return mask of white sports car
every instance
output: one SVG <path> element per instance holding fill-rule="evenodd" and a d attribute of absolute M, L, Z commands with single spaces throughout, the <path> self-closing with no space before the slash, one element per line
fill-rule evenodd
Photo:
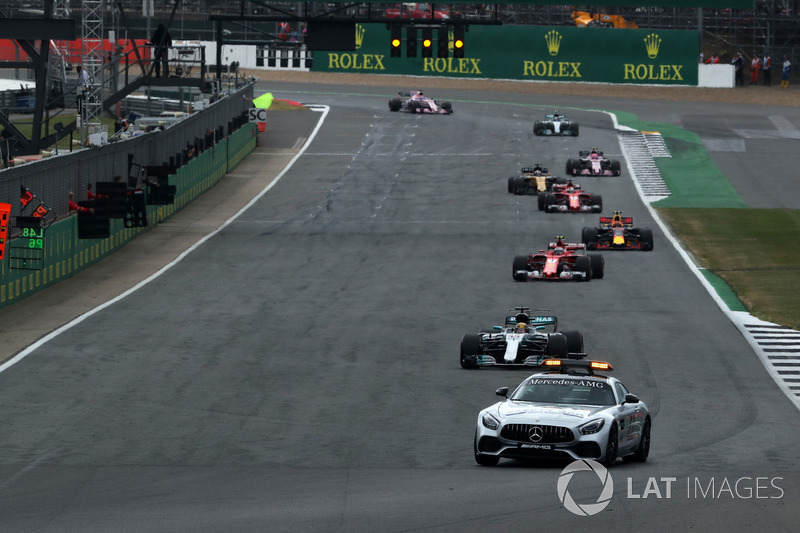
<path fill-rule="evenodd" d="M 646 405 L 617 379 L 596 373 L 596 371 L 612 371 L 611 364 L 597 361 L 548 359 L 542 363 L 542 367 L 552 369 L 528 377 L 509 395 L 507 386 L 499 389 L 495 393 L 507 399 L 482 410 L 478 415 L 473 454 L 478 465 L 496 466 L 500 458 L 523 459 L 549 458 L 598 460 L 609 468 L 620 457 L 640 462 L 647 461 L 650 445 L 651 418 Z"/>

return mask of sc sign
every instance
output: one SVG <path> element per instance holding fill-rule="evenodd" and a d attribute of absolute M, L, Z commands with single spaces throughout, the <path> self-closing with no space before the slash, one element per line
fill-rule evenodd
<path fill-rule="evenodd" d="M 248 110 L 249 114 L 249 122 L 266 123 L 267 119 L 267 109 L 261 108 L 251 108 Z"/>

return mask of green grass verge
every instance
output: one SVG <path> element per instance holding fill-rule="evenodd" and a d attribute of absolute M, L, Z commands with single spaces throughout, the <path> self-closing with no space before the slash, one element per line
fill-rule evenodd
<path fill-rule="evenodd" d="M 800 330 L 800 232 L 800 210 L 781 209 L 662 208 L 657 209 L 703 266 L 724 280 L 751 314 L 765 320 Z"/>
<path fill-rule="evenodd" d="M 620 124 L 642 131 L 658 131 L 661 135 L 673 158 L 656 158 L 655 162 L 672 193 L 670 197 L 652 204 L 706 270 L 704 274 L 731 310 L 746 310 L 758 318 L 800 330 L 800 233 L 800 211 L 781 209 L 749 209 L 711 159 L 696 134 L 673 125 L 641 121 L 630 113 L 615 112 Z"/>

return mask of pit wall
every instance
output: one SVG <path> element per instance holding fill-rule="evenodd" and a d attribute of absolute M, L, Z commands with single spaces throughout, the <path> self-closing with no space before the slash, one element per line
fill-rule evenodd
<path fill-rule="evenodd" d="M 166 220 L 211 188 L 242 161 L 256 147 L 257 135 L 255 124 L 246 124 L 179 168 L 175 174 L 170 175 L 169 183 L 176 186 L 175 202 L 170 205 L 147 205 L 148 227 L 126 228 L 122 219 L 111 219 L 110 236 L 105 239 L 78 239 L 77 216 L 73 215 L 56 221 L 45 230 L 44 251 L 44 268 L 40 270 L 11 269 L 8 261 L 0 261 L 0 307 L 6 306 L 67 278 L 113 253 L 143 232 Z M 24 246 L 26 238 L 18 238 L 9 241 L 6 250 L 7 257 L 11 246 Z"/>

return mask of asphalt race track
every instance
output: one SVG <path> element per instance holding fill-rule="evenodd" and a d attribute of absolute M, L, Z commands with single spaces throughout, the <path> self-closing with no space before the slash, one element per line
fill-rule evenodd
<path fill-rule="evenodd" d="M 50 340 L 0 374 L 0 532 L 189 531 L 559 531 L 583 529 L 625 531 L 796 531 L 800 513 L 796 504 L 800 493 L 800 413 L 778 388 L 746 342 L 669 243 L 638 196 L 624 162 L 622 177 L 578 179 L 588 191 L 602 194 L 606 212 L 618 208 L 655 233 L 654 252 L 606 253 L 605 278 L 588 282 L 513 282 L 512 257 L 542 248 L 557 234 L 578 241 L 581 227 L 596 224 L 598 215 L 545 214 L 537 210 L 535 198 L 508 195 L 505 181 L 522 167 L 540 163 L 557 173 L 578 150 L 596 146 L 614 159 L 623 157 L 610 116 L 595 110 L 626 110 L 642 119 L 696 127 L 700 136 L 735 138 L 734 117 L 782 116 L 776 146 L 787 151 L 758 165 L 763 175 L 756 184 L 749 180 L 750 166 L 721 167 L 737 190 L 765 188 L 767 173 L 777 184 L 795 188 L 775 200 L 797 209 L 800 193 L 782 169 L 796 150 L 800 109 L 453 91 L 430 96 L 453 100 L 453 116 L 415 116 L 387 111 L 389 92 L 376 88 L 269 83 L 276 97 L 331 106 L 317 134 L 297 161 L 270 190 L 236 220 L 151 283 Z M 613 362 L 616 375 L 647 403 L 653 415 L 652 449 L 647 464 L 618 463 L 611 471 L 614 495 L 603 512 L 588 518 L 570 513 L 559 500 L 556 483 L 565 464 L 502 462 L 496 467 L 478 467 L 471 454 L 477 411 L 495 401 L 495 389 L 520 383 L 526 371 L 466 371 L 457 364 L 460 336 L 501 322 L 509 309 L 520 304 L 551 311 L 564 329 L 580 329 L 591 357 Z M 302 146 L 323 112 L 274 112 L 261 150 Z M 579 138 L 533 138 L 532 121 L 557 106 L 581 123 Z M 595 503 L 603 485 L 592 473 L 575 474 L 568 493 L 578 503 Z M 715 160 L 747 160 L 748 142 L 712 154 Z M 751 194 L 764 208 L 772 193 Z"/>

